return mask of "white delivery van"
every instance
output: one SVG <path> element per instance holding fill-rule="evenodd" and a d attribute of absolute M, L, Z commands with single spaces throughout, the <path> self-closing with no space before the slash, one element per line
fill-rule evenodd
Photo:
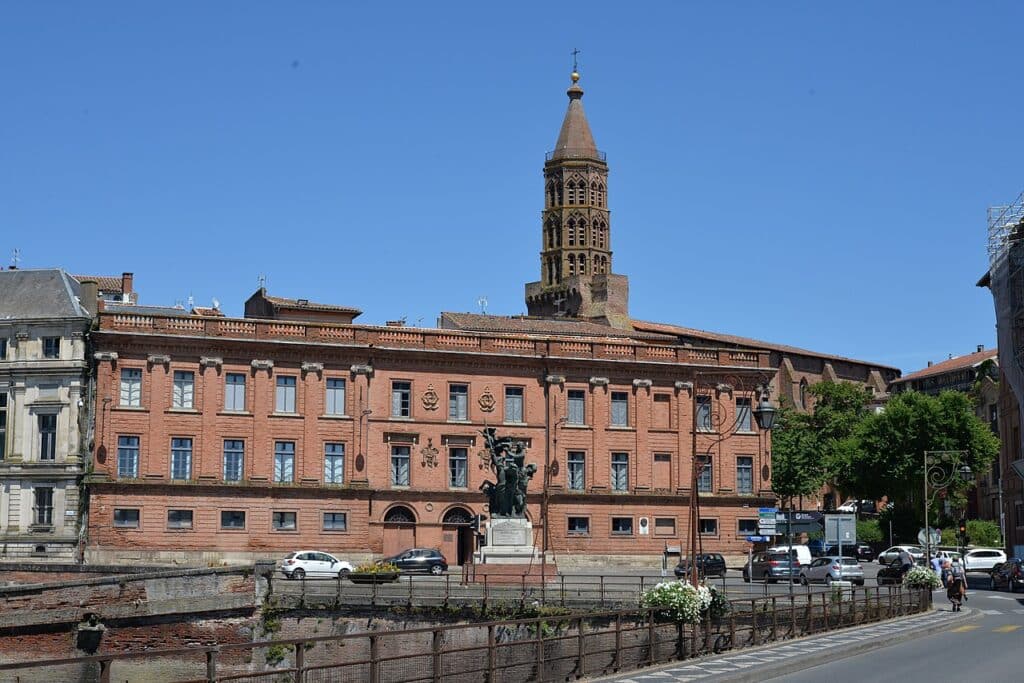
<path fill-rule="evenodd" d="M 810 549 L 805 545 L 781 545 L 768 548 L 768 552 L 791 552 L 791 555 L 794 555 L 799 564 L 803 567 L 809 566 L 812 560 Z"/>

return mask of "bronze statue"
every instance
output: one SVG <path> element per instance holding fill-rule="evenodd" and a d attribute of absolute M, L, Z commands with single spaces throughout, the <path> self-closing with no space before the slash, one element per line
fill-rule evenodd
<path fill-rule="evenodd" d="M 490 467 L 496 478 L 497 482 L 485 481 L 480 488 L 488 498 L 491 515 L 495 517 L 525 517 L 527 485 L 537 469 L 535 464 L 525 464 L 526 449 L 523 443 L 507 436 L 498 439 L 495 428 L 487 427 L 482 431 L 490 457 Z"/>

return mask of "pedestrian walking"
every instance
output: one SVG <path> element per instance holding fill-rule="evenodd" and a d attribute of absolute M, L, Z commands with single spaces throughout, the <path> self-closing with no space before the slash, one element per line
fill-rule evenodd
<path fill-rule="evenodd" d="M 959 563 L 953 565 L 948 559 L 943 562 L 943 579 L 947 589 L 947 597 L 950 601 L 952 605 L 952 611 L 957 612 L 961 611 L 962 603 L 965 592 L 965 575 L 963 570 Z"/>
<path fill-rule="evenodd" d="M 898 556 L 901 566 L 901 578 L 906 575 L 909 570 L 913 567 L 913 558 L 909 551 L 902 548 Z"/>
<path fill-rule="evenodd" d="M 943 565 L 944 559 L 936 552 L 933 557 L 931 561 L 931 566 L 936 575 L 941 579 L 942 575 Z"/>

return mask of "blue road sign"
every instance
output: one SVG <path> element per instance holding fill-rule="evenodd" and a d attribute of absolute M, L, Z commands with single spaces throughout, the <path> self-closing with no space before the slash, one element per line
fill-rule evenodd
<path fill-rule="evenodd" d="M 745 539 L 749 542 L 755 543 L 760 542 L 768 542 L 772 539 L 768 536 L 754 535 L 748 535 Z"/>

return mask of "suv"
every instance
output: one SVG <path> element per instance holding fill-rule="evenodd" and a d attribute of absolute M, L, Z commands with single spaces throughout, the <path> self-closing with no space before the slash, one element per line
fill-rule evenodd
<path fill-rule="evenodd" d="M 697 562 L 698 574 L 702 577 L 712 576 L 725 577 L 726 573 L 726 565 L 723 555 L 716 553 L 706 553 L 697 556 Z M 690 573 L 690 567 L 689 558 L 683 557 L 675 568 L 674 573 L 677 578 L 684 578 Z"/>
<path fill-rule="evenodd" d="M 1017 558 L 1012 558 L 1007 561 L 993 568 L 990 575 L 990 590 L 1002 590 L 1004 586 L 1009 592 L 1013 593 L 1017 592 L 1018 588 L 1024 589 L 1024 560 Z"/>
<path fill-rule="evenodd" d="M 1002 550 L 981 548 L 977 549 L 965 550 L 963 557 L 963 562 L 965 571 L 990 571 L 997 565 L 1006 562 L 1007 559 L 1005 554 Z"/>
<path fill-rule="evenodd" d="M 384 559 L 380 562 L 394 564 L 403 572 L 428 572 L 434 575 L 442 575 L 448 568 L 448 562 L 438 548 L 413 548 Z"/>
<path fill-rule="evenodd" d="M 799 566 L 787 552 L 763 552 L 755 553 L 742 570 L 743 580 L 749 583 L 753 579 L 762 579 L 767 583 L 776 583 L 781 578 L 792 580 L 798 576 Z"/>

